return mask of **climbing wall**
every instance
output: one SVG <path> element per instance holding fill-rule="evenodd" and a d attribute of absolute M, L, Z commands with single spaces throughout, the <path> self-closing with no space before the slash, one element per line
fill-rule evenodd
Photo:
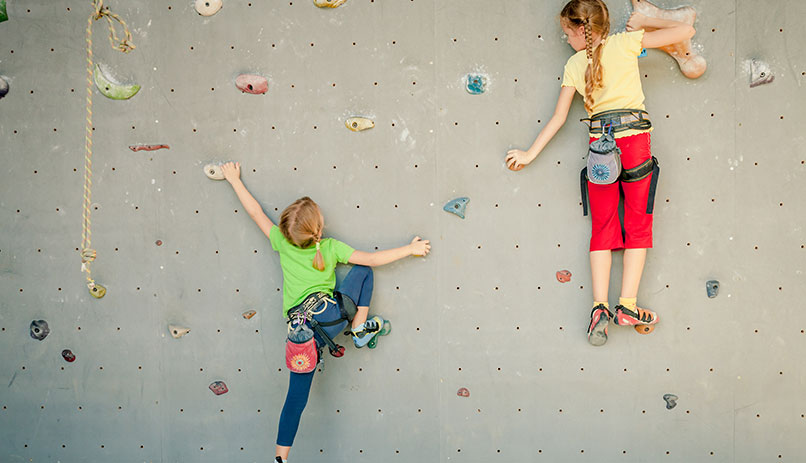
<path fill-rule="evenodd" d="M 86 72 L 85 30 L 91 1 L 8 0 L 8 21 L 0 23 L 0 73 L 10 85 L 0 105 L 3 172 L 0 199 L 0 461 L 252 462 L 272 459 L 278 418 L 287 387 L 279 260 L 226 183 L 207 179 L 205 164 L 229 160 L 242 162 L 244 182 L 274 221 L 292 200 L 308 194 L 323 207 L 327 233 L 365 251 L 404 245 L 416 234 L 432 240 L 432 254 L 377 268 L 373 310 L 393 321 L 394 331 L 373 350 L 348 348 L 344 359 L 328 358 L 316 378 L 291 457 L 300 462 L 528 461 L 721 462 L 803 461 L 806 426 L 806 327 L 805 142 L 797 112 L 806 104 L 805 4 L 800 1 L 692 0 L 698 15 L 693 49 L 708 58 L 708 71 L 697 80 L 686 79 L 668 54 L 652 49 L 640 62 L 647 105 L 656 128 L 651 141 L 663 169 L 655 209 L 655 249 L 651 250 L 638 299 L 661 315 L 656 331 L 644 337 L 630 328 L 612 327 L 605 347 L 592 348 L 585 339 L 591 296 L 587 249 L 590 222 L 580 214 L 578 182 L 586 141 L 581 100 L 576 98 L 567 123 L 539 158 L 522 172 L 509 172 L 502 161 L 508 148 L 526 148 L 553 113 L 564 62 L 571 53 L 556 20 L 563 1 L 350 0 L 336 9 L 319 9 L 309 0 L 227 0 L 214 16 L 199 16 L 192 1 L 106 1 L 131 29 L 136 50 L 126 55 L 109 47 L 105 20 L 93 26 L 94 60 L 119 82 L 142 86 L 131 100 L 108 100 L 93 87 L 92 247 L 98 251 L 91 274 L 108 292 L 99 300 L 89 294 L 81 268 Z M 267 77 L 267 94 L 243 94 L 233 83 L 241 73 Z M 608 0 L 614 31 L 622 30 L 631 10 L 628 0 Z M 750 89 L 752 59 L 774 76 L 774 81 Z M 469 196 L 465 219 L 441 210 L 446 201 Z M 350 132 L 343 122 L 354 115 L 371 118 L 374 129 Z M 46 320 L 50 333 L 43 341 L 32 338 L 28 328 L 37 320 Z M 621 255 L 615 254 L 610 303 L 618 297 Z M 484 92 L 475 96 L 466 90 L 468 73 L 483 78 Z M 140 144 L 167 144 L 170 149 L 131 151 Z M 171 324 L 191 330 L 178 340 L 167 330 Z M 720 281 L 716 298 L 706 295 L 707 280 Z M 217 396 L 207 386 L 224 381 L 229 391 Z M 657 0 L 661 8 L 679 7 L 678 1 Z M 564 284 L 555 273 L 564 269 L 572 275 Z"/>

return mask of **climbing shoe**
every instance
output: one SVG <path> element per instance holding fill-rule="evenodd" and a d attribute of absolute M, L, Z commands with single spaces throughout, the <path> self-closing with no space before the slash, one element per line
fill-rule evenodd
<path fill-rule="evenodd" d="M 636 307 L 635 309 L 631 309 L 619 304 L 614 309 L 615 314 L 613 320 L 618 325 L 648 325 L 657 323 L 658 317 L 655 313 L 649 310 Z"/>
<path fill-rule="evenodd" d="M 355 347 L 360 348 L 365 346 L 376 336 L 383 326 L 384 322 L 382 318 L 378 316 L 374 316 L 368 319 L 362 324 L 357 327 L 352 329 L 352 336 Z"/>
<path fill-rule="evenodd" d="M 592 309 L 591 316 L 591 320 L 589 325 L 587 334 L 589 343 L 595 346 L 600 346 L 605 344 L 607 340 L 607 328 L 612 315 L 604 304 L 598 304 Z"/>
<path fill-rule="evenodd" d="M 276 456 L 275 461 L 275 463 L 286 463 L 287 461 L 288 460 L 283 460 L 282 457 L 278 456 Z"/>

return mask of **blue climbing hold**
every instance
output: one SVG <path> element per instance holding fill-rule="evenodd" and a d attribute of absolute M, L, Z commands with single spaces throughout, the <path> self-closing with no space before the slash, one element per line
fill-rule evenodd
<path fill-rule="evenodd" d="M 706 287 L 707 295 L 709 298 L 713 298 L 717 297 L 719 290 L 719 281 L 715 280 L 710 280 L 706 282 Z"/>
<path fill-rule="evenodd" d="M 470 198 L 466 197 L 461 197 L 452 200 L 445 204 L 446 205 L 442 208 L 446 211 L 455 214 L 464 220 L 465 214 L 466 206 Z"/>
<path fill-rule="evenodd" d="M 643 48 L 641 52 L 638 56 L 638 58 L 646 57 L 647 55 L 647 53 L 646 48 Z"/>
<path fill-rule="evenodd" d="M 483 76 L 476 74 L 468 74 L 466 88 L 469 93 L 475 95 L 482 94 L 486 89 L 485 81 Z"/>

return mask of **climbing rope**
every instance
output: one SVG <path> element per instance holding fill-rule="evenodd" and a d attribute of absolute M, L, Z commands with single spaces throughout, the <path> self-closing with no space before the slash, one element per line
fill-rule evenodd
<path fill-rule="evenodd" d="M 93 296 L 102 297 L 105 290 L 92 279 L 90 264 L 96 259 L 97 253 L 91 246 L 91 198 L 92 176 L 92 114 L 93 76 L 92 27 L 93 21 L 106 17 L 110 33 L 110 43 L 112 48 L 127 54 L 136 47 L 131 43 L 132 37 L 128 27 L 122 19 L 103 5 L 103 0 L 92 0 L 94 12 L 88 18 L 86 33 L 87 55 L 87 84 L 85 150 L 84 200 L 83 211 L 82 236 L 81 252 L 82 272 L 86 272 L 87 284 Z M 123 27 L 125 39 L 121 40 L 116 33 L 113 21 L 117 21 Z"/>

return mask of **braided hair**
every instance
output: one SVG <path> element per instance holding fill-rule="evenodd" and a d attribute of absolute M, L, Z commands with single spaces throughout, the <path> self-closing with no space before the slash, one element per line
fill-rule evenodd
<path fill-rule="evenodd" d="M 310 198 L 306 196 L 299 199 L 283 210 L 278 227 L 284 236 L 289 242 L 302 249 L 315 245 L 317 250 L 311 266 L 320 271 L 324 271 L 325 263 L 321 252 L 319 248 L 323 226 L 321 213 L 317 204 Z"/>
<path fill-rule="evenodd" d="M 591 112 L 594 104 L 593 93 L 597 88 L 601 88 L 603 69 L 601 63 L 602 44 L 609 33 L 610 26 L 608 9 L 603 0 L 573 0 L 566 4 L 560 15 L 562 21 L 573 28 L 584 27 L 587 64 L 585 75 L 586 82 L 584 103 L 586 111 Z M 593 44 L 595 35 L 601 38 L 600 42 L 595 48 Z"/>

